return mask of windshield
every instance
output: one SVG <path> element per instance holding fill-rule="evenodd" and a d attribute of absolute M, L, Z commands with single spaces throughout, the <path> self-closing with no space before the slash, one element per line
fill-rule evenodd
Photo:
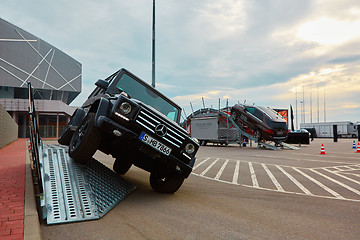
<path fill-rule="evenodd" d="M 117 83 L 115 87 L 121 91 L 125 91 L 132 98 L 139 100 L 144 103 L 151 106 L 166 116 L 173 121 L 177 122 L 179 111 L 177 107 L 169 102 L 152 89 L 141 83 L 125 73 L 121 77 Z"/>

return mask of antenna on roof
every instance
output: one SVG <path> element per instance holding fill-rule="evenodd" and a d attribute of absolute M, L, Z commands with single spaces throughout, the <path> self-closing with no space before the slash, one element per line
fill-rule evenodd
<path fill-rule="evenodd" d="M 184 108 L 183 107 L 184 116 L 185 114 L 185 119 L 183 120 L 186 120 L 187 115 Z"/>
<path fill-rule="evenodd" d="M 193 107 L 191 101 L 190 104 L 192 110 L 192 114 L 194 114 L 194 112 Z"/>
<path fill-rule="evenodd" d="M 203 108 L 206 108 L 205 105 L 203 96 L 202 98 Z"/>

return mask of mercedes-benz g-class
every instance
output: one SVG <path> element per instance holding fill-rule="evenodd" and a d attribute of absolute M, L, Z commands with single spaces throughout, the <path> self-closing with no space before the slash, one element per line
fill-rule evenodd
<path fill-rule="evenodd" d="M 167 97 L 125 69 L 121 69 L 104 80 L 97 80 L 96 87 L 82 106 L 76 110 L 59 139 L 59 144 L 69 145 L 69 155 L 75 161 L 86 164 L 97 150 L 110 154 L 115 158 L 113 170 L 119 174 L 125 174 L 133 165 L 150 172 L 150 185 L 156 192 L 171 193 L 176 192 L 191 172 L 195 161 L 195 154 L 200 146 L 195 139 L 190 138 L 187 132 L 179 126 L 181 108 Z"/>

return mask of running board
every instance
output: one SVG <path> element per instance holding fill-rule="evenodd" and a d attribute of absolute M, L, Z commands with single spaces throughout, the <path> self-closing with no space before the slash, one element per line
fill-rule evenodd
<path fill-rule="evenodd" d="M 68 147 L 60 145 L 41 145 L 39 149 L 41 175 L 43 183 L 43 194 L 40 198 L 40 203 L 42 218 L 46 220 L 47 224 L 58 224 L 99 219 L 114 207 L 136 188 L 135 186 L 122 178 L 104 165 L 92 158 L 87 165 L 82 165 L 75 162 L 68 156 Z"/>

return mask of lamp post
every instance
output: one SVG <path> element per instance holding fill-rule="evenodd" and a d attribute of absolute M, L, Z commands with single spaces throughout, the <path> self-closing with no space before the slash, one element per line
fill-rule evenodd
<path fill-rule="evenodd" d="M 155 87 L 155 0 L 153 0 L 153 13 L 152 30 L 152 87 L 156 88 Z"/>

